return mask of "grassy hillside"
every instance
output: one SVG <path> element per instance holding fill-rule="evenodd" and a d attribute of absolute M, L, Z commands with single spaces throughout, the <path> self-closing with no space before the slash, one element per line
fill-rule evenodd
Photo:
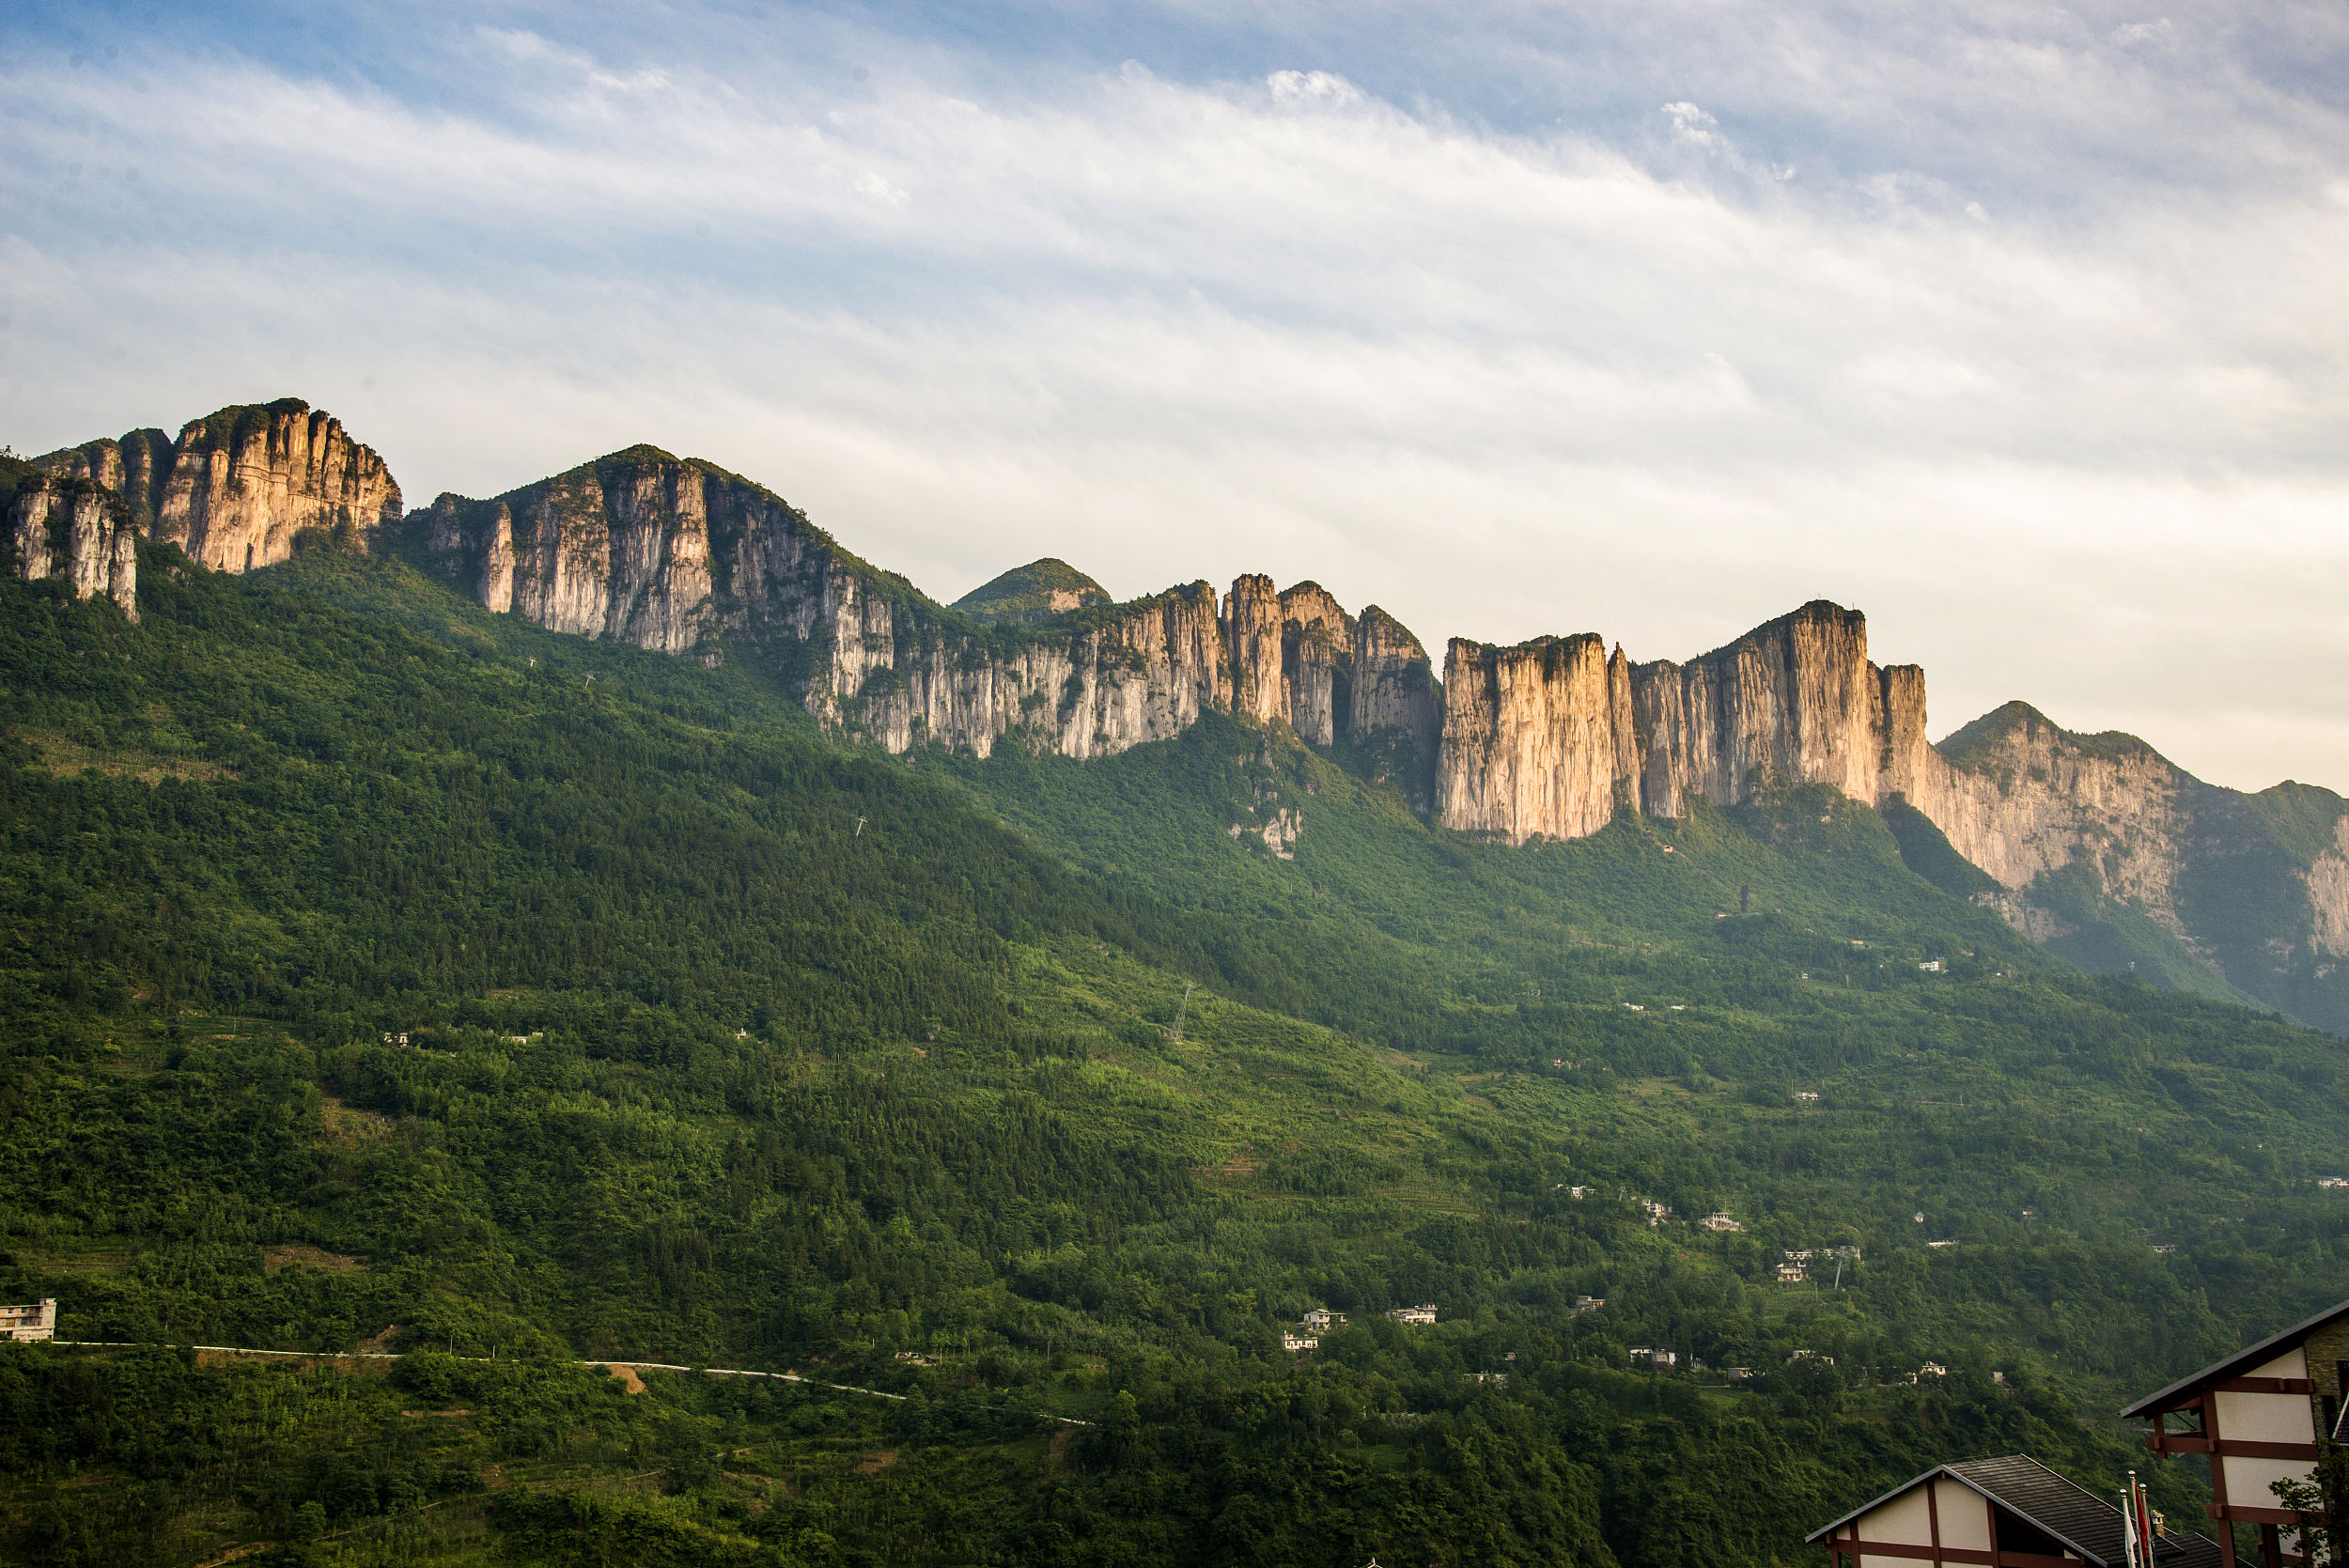
<path fill-rule="evenodd" d="M 148 549 L 138 627 L 37 583 L 0 582 L 0 1299 L 57 1296 L 69 1339 L 411 1353 L 399 1362 L 229 1361 L 183 1350 L 0 1347 L 0 1559 L 194 1563 L 257 1541 L 286 1561 L 1036 1562 L 1792 1563 L 1804 1529 L 1937 1459 L 2023 1448 L 2102 1488 L 2130 1451 L 2100 1417 L 2134 1391 L 2346 1292 L 2340 1203 L 2315 1189 L 2345 1126 L 2335 1042 L 2217 1004 L 2069 970 L 1915 873 L 1874 814 L 1816 795 L 1519 851 L 1432 831 L 1349 764 L 1221 722 L 1100 766 L 843 752 L 746 659 L 718 669 L 547 634 L 485 613 L 396 564 L 319 551 L 241 580 Z M 803 1373 L 904 1397 L 654 1373 L 633 1393 L 583 1358 Z M 1786 1248 L 1860 1245 L 1833 1285 L 1769 1282 Z M 1305 1355 L 1279 1336 L 1311 1304 L 1353 1314 Z M 2189 1475 L 2159 1478 L 2172 1517 L 2200 1514 Z M 1283 861 L 1260 832 L 1283 810 L 1303 830 Z M 1398 1327 L 1383 1310 L 1426 1300 L 1439 1324 Z M 1714 1235 L 1688 1221 L 1719 1207 L 1746 1228 Z M 1627 1358 L 1632 1345 L 1675 1349 L 1670 1372 Z"/>

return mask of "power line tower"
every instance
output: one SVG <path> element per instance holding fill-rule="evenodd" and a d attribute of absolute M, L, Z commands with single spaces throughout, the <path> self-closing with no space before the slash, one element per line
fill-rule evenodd
<path fill-rule="evenodd" d="M 1179 1044 L 1182 1037 L 1182 1031 L 1187 1014 L 1188 1002 L 1194 984 L 1187 980 L 1184 993 L 1178 1007 L 1177 1016 L 1172 1031 L 1172 1043 Z"/>

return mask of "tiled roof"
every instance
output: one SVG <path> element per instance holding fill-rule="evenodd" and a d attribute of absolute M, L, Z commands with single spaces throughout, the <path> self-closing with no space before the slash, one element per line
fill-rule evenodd
<path fill-rule="evenodd" d="M 1817 1542 L 1859 1516 L 1944 1474 L 1978 1492 L 2081 1553 L 2094 1568 L 2120 1568 L 2126 1560 L 2120 1510 L 2026 1456 L 2013 1455 L 1948 1465 L 1937 1467 L 1812 1533 L 1807 1539 Z M 2162 1568 L 2219 1568 L 2222 1560 L 2217 1544 L 2201 1536 L 2179 1536 L 2164 1532 L 2155 1559 Z"/>
<path fill-rule="evenodd" d="M 2015 1455 L 1961 1463 L 1945 1467 L 1950 1474 L 1988 1495 L 2050 1534 L 2072 1544 L 2093 1560 L 2116 1565 L 2125 1562 L 2123 1517 L 2118 1508 L 2025 1456 Z M 2221 1560 L 2217 1545 L 2201 1537 L 2183 1538 L 2165 1535 L 2157 1560 L 2184 1565 L 2217 1564 Z"/>

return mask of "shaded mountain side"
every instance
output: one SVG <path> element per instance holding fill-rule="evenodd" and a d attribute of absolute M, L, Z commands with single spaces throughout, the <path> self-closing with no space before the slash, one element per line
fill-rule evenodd
<path fill-rule="evenodd" d="M 2023 703 L 2010 703 L 1958 730 L 1938 747 L 1958 778 L 1941 808 L 2001 886 L 1993 901 L 2015 924 L 2084 967 L 2105 972 L 2133 971 L 2157 982 L 2281 1012 L 2338 1033 L 2349 1031 L 2349 801 L 2328 790 L 2289 782 L 2253 796 L 2201 783 L 2133 736 L 2075 736 Z"/>
<path fill-rule="evenodd" d="M 984 623 L 1038 623 L 1073 611 L 1104 607 L 1112 602 L 1112 596 L 1096 582 L 1061 559 L 1047 557 L 1006 571 L 955 601 L 951 607 Z"/>

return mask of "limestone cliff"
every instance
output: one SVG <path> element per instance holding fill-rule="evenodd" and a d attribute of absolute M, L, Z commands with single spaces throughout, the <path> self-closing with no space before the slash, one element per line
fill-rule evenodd
<path fill-rule="evenodd" d="M 1233 706 L 1228 637 L 1213 591 L 1201 582 L 1127 605 L 1079 610 L 1039 626 L 983 626 L 855 557 L 779 496 L 715 466 L 640 445 L 486 502 L 443 495 L 412 520 L 410 535 L 430 562 L 489 607 L 552 629 L 717 659 L 726 639 L 783 649 L 800 672 L 806 706 L 834 730 L 897 753 L 931 741 L 986 755 L 1009 733 L 1038 749 L 1081 759 L 1174 736 L 1208 709 Z M 1279 629 L 1269 640 L 1269 680 L 1279 690 Z"/>
<path fill-rule="evenodd" d="M 1974 882 L 1950 890 L 1993 907 L 2018 929 L 2085 965 L 2273 1006 L 2349 1032 L 2349 803 L 2329 792 L 2290 784 L 2253 797 L 2204 785 L 2130 736 L 2075 736 L 2016 703 L 1929 744 L 1923 672 L 1871 663 L 1862 615 L 1815 602 L 1691 661 L 1628 666 L 1591 634 L 1499 648 L 1455 640 L 1447 662 L 1436 813 L 1441 826 L 1522 841 L 1595 833 L 1629 808 L 1656 820 L 1685 816 L 1701 801 L 1735 807 L 1783 787 L 1822 784 L 1882 810 L 1896 826 L 1916 819 Z"/>
<path fill-rule="evenodd" d="M 1596 635 L 1542 639 L 1503 650 L 1455 639 L 1448 652 L 1438 815 L 1447 827 L 1497 833 L 1514 841 L 1582 836 L 1611 821 L 1618 804 L 1661 819 L 1684 815 L 1696 799 L 1735 805 L 1770 787 L 1822 783 L 1872 804 L 1884 795 L 1888 776 L 1905 782 L 1921 765 L 1914 756 L 1890 754 L 1890 737 L 1922 749 L 1921 678 L 1915 678 L 1916 719 L 1888 720 L 1888 689 L 1897 685 L 1906 702 L 1911 672 L 1882 673 L 1868 660 L 1864 616 L 1817 601 L 1682 666 L 1663 661 L 1632 666 L 1618 647 L 1610 659 Z"/>
<path fill-rule="evenodd" d="M 1692 797 L 1734 804 L 1772 784 L 1826 784 L 1861 800 L 1875 801 L 1887 747 L 1884 675 L 1868 660 L 1864 616 L 1817 600 L 1682 667 L 1662 661 L 1635 667 L 1630 690 L 1640 744 L 1640 800 L 1648 815 L 1678 816 Z"/>
<path fill-rule="evenodd" d="M 1566 638 L 1547 637 L 1503 649 L 1454 638 L 1448 647 L 1444 686 L 1446 700 L 1437 788 L 1437 819 L 1447 828 L 1501 834 L 1517 844 L 1535 835 L 1571 839 L 1594 833 L 1612 820 L 1619 793 L 1630 786 L 1636 751 L 1627 667 L 1619 649 L 1611 660 L 1600 637 L 1584 634 Z"/>
<path fill-rule="evenodd" d="M 1233 688 L 1231 706 L 1235 713 L 1265 724 L 1288 718 L 1290 704 L 1283 661 L 1283 630 L 1281 600 L 1269 577 L 1252 574 L 1236 579 L 1225 599 L 1223 620 L 1229 644 Z"/>
<path fill-rule="evenodd" d="M 1417 800 L 1432 801 L 1444 720 L 1444 693 L 1423 645 L 1400 622 L 1374 604 L 1361 612 L 1354 638 L 1346 734 L 1351 744 L 1371 763 L 1373 778 L 1397 783 Z"/>
<path fill-rule="evenodd" d="M 1960 854 L 2009 890 L 2024 890 L 2041 877 L 2077 863 L 2089 868 L 2102 895 L 2134 903 L 2178 935 L 2184 934 L 2176 914 L 2178 856 L 2146 847 L 2177 840 L 2188 830 L 2189 794 L 2199 784 L 2135 737 L 2071 736 L 2025 705 L 2015 702 L 1964 727 L 1946 739 L 1904 790 L 1907 800 L 1935 823 Z"/>
<path fill-rule="evenodd" d="M 1588 836 L 1627 812 L 1661 822 L 1795 786 L 1825 786 L 1882 809 L 1913 864 L 2083 963 L 2248 997 L 2349 1032 L 2349 801 L 2296 784 L 2251 796 L 2207 787 L 2129 737 L 2072 735 L 2017 703 L 1930 744 L 1922 671 L 1873 664 L 1860 613 L 1813 602 L 1689 661 L 1635 663 L 1590 633 L 1501 647 L 1455 639 L 1440 683 L 1420 641 L 1375 605 L 1353 616 L 1319 584 L 1242 575 L 1221 598 L 1203 582 L 1121 605 L 1063 562 L 1019 567 L 951 609 L 850 553 L 776 494 L 713 465 L 636 446 L 484 502 L 448 495 L 402 520 L 398 488 L 377 455 L 296 398 L 192 420 L 173 441 L 149 428 L 47 455 L 0 520 L 19 574 L 62 581 L 135 614 L 136 534 L 144 530 L 213 568 L 241 571 L 284 559 L 306 529 L 366 549 L 396 539 L 490 610 L 560 631 L 718 661 L 736 648 L 781 667 L 828 729 L 895 752 L 932 743 L 985 755 L 1003 743 L 1083 759 L 1168 738 L 1217 710 L 1321 747 L 1345 745 L 1443 827 L 1522 841 Z M 1293 803 L 1264 800 L 1246 828 L 1276 854 L 1292 853 L 1304 826 Z"/>
<path fill-rule="evenodd" d="M 1279 603 L 1282 630 L 1282 669 L 1287 695 L 1285 717 L 1299 737 L 1315 746 L 1330 746 L 1348 735 L 1356 621 L 1316 582 L 1305 582 L 1281 593 Z"/>
<path fill-rule="evenodd" d="M 296 535 L 316 528 L 364 550 L 380 527 L 400 517 L 400 493 L 379 454 L 349 438 L 338 421 L 296 397 L 263 405 L 228 408 L 187 424 L 168 444 L 158 430 L 142 430 L 47 454 L 35 464 L 54 475 L 86 477 L 122 495 L 134 522 L 155 538 L 178 544 L 195 561 L 213 569 L 240 572 L 280 562 L 291 554 Z"/>
<path fill-rule="evenodd" d="M 163 488 L 172 466 L 173 443 L 166 432 L 153 427 L 128 432 L 120 438 L 101 438 L 34 459 L 36 466 L 56 475 L 87 478 L 121 495 L 136 524 L 150 527 L 163 499 Z"/>
<path fill-rule="evenodd" d="M 129 507 L 118 492 L 86 476 L 40 474 L 19 486 L 7 513 L 7 536 L 13 548 L 16 574 L 26 581 L 58 579 L 70 584 L 78 598 L 105 595 L 134 623 L 138 618 L 136 599 L 136 531 Z"/>
<path fill-rule="evenodd" d="M 2203 784 L 2130 735 L 2068 733 L 2025 704 L 2012 703 L 1961 728 L 1932 751 L 1905 794 L 1959 853 L 1999 884 L 1989 901 L 2017 928 L 2093 970 L 2133 970 L 2145 978 L 2263 1004 L 2338 1032 L 2349 1027 L 2349 803 L 2333 792 L 2288 782 L 2253 796 Z"/>

